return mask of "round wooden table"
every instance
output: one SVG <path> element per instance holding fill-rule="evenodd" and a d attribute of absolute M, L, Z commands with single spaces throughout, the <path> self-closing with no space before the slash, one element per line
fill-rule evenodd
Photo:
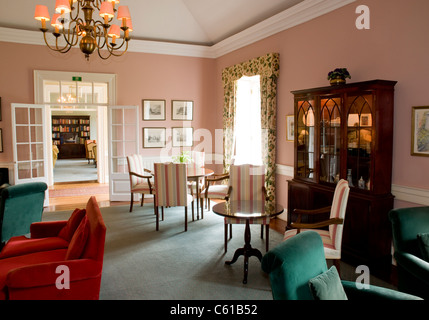
<path fill-rule="evenodd" d="M 245 242 L 244 247 L 236 250 L 232 260 L 224 262 L 225 264 L 230 265 L 236 262 L 239 256 L 244 255 L 244 276 L 243 283 L 247 284 L 248 266 L 248 258 L 255 255 L 261 262 L 262 254 L 258 249 L 251 247 L 251 237 L 249 220 L 252 218 L 274 217 L 282 213 L 284 209 L 280 204 L 273 204 L 263 201 L 253 201 L 243 200 L 241 201 L 228 201 L 217 204 L 212 208 L 213 212 L 224 217 L 246 219 L 246 222 L 244 238 Z"/>

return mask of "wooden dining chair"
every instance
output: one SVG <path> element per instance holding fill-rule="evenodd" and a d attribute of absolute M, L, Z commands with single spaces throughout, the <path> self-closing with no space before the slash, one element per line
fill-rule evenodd
<path fill-rule="evenodd" d="M 247 164 L 230 166 L 229 181 L 229 186 L 227 199 L 241 201 L 239 200 L 263 201 L 267 200 L 265 185 L 265 165 L 258 166 Z M 266 232 L 266 251 L 269 251 L 269 225 L 270 221 L 269 216 L 265 218 L 252 218 L 248 220 L 250 224 L 261 224 L 261 238 L 263 238 L 264 225 Z M 225 252 L 227 252 L 228 232 L 228 225 L 229 227 L 229 238 L 232 238 L 232 224 L 246 224 L 246 219 L 234 218 L 224 218 L 225 230 L 224 238 L 225 242 Z"/>
<path fill-rule="evenodd" d="M 186 164 L 180 163 L 154 163 L 155 189 L 155 195 L 156 193 L 155 202 L 156 226 L 156 230 L 159 231 L 159 207 L 170 208 L 168 207 L 185 206 L 185 231 L 187 231 L 187 225 L 188 205 L 192 204 L 192 214 L 194 214 L 193 202 L 194 200 L 193 195 L 188 193 L 187 176 L 187 169 Z"/>
<path fill-rule="evenodd" d="M 143 157 L 138 154 L 134 154 L 127 157 L 128 169 L 129 173 L 130 185 L 131 198 L 130 203 L 130 213 L 133 209 L 134 197 L 134 193 L 138 193 L 141 194 L 141 206 L 143 206 L 145 194 L 151 194 L 155 199 L 155 191 L 152 180 L 152 175 L 150 170 L 144 168 L 143 163 Z"/>
<path fill-rule="evenodd" d="M 190 176 L 201 173 L 205 168 L 205 152 L 195 151 L 191 151 L 191 162 L 187 164 L 188 176 Z M 188 185 L 192 190 L 193 196 L 199 195 L 199 199 L 196 200 L 199 201 L 202 213 L 202 218 L 204 218 L 203 205 L 204 194 L 202 192 L 204 188 L 205 183 L 204 178 L 200 178 L 197 185 L 197 181 L 188 181 Z M 197 186 L 198 188 L 198 193 L 197 190 Z"/>
<path fill-rule="evenodd" d="M 296 222 L 291 222 L 291 226 L 293 229 L 285 231 L 284 240 L 286 240 L 305 230 L 312 230 L 320 234 L 321 238 L 322 237 L 326 260 L 333 260 L 334 264 L 340 273 L 341 246 L 342 242 L 343 226 L 345 217 L 349 193 L 349 185 L 347 181 L 343 179 L 341 179 L 336 186 L 333 198 L 332 205 L 327 207 L 311 210 L 294 209 L 294 213 L 298 215 Z M 301 220 L 303 215 L 310 215 L 325 214 L 330 213 L 329 219 L 314 223 L 302 223 Z M 327 229 L 323 227 L 329 227 Z"/>

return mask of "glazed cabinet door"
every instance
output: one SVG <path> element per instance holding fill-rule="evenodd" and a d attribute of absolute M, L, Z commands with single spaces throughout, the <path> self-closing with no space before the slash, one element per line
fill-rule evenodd
<path fill-rule="evenodd" d="M 315 181 L 316 177 L 315 174 L 316 162 L 315 147 L 316 143 L 315 120 L 315 99 L 310 97 L 310 98 L 295 99 L 296 117 L 295 121 L 296 125 L 296 152 L 295 157 L 296 155 L 295 177 L 301 178 L 305 180 Z"/>

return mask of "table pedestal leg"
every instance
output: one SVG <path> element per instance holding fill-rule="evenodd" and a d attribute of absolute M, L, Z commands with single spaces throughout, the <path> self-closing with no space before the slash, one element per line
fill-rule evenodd
<path fill-rule="evenodd" d="M 247 284 L 248 266 L 248 261 L 249 257 L 254 256 L 256 256 L 261 262 L 262 258 L 262 254 L 258 249 L 252 248 L 250 242 L 251 238 L 250 229 L 249 219 L 246 219 L 245 236 L 244 234 L 245 243 L 243 248 L 240 248 L 235 251 L 233 258 L 231 261 L 226 261 L 225 264 L 230 265 L 236 262 L 239 256 L 243 255 L 244 257 L 244 275 L 243 284 Z"/>

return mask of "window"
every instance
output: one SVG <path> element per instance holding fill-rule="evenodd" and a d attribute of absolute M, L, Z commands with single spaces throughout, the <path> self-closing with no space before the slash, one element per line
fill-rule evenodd
<path fill-rule="evenodd" d="M 261 107 L 260 84 L 260 76 L 243 77 L 237 81 L 237 95 L 235 133 L 235 158 L 234 162 L 236 165 L 245 164 L 262 165 L 261 134 Z"/>

